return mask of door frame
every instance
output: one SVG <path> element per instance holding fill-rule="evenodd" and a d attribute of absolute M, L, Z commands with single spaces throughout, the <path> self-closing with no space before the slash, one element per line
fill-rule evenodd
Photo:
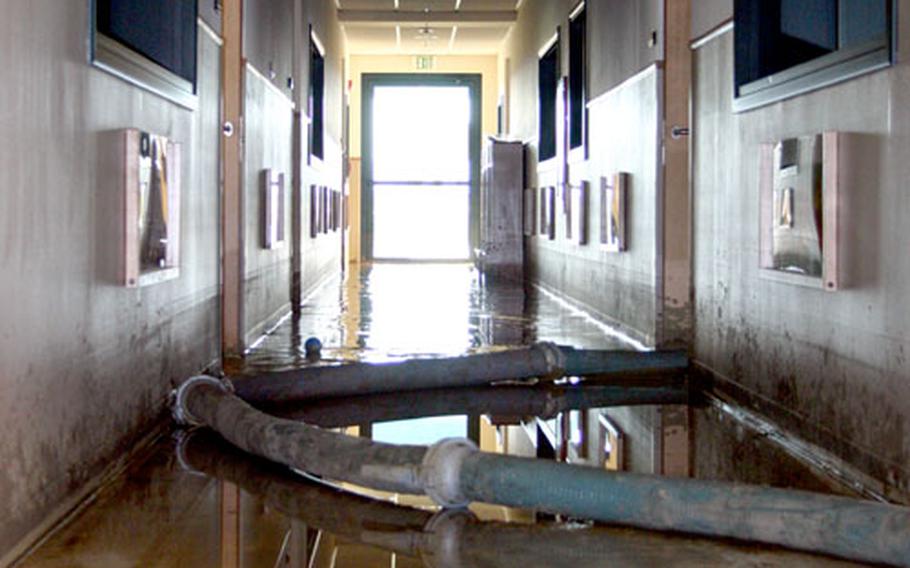
<path fill-rule="evenodd" d="M 361 127 L 362 134 L 361 139 L 361 260 L 373 262 L 373 201 L 372 168 L 373 110 L 374 89 L 378 86 L 382 87 L 393 86 L 417 87 L 432 86 L 468 86 L 470 100 L 469 155 L 471 167 L 469 189 L 469 258 L 473 262 L 479 239 L 481 152 L 482 113 L 482 74 L 446 73 L 425 74 L 421 73 L 369 73 L 362 76 Z"/>

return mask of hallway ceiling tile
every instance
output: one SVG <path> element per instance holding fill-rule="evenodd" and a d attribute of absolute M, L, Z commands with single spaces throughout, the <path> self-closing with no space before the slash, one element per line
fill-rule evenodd
<path fill-rule="evenodd" d="M 432 11 L 451 11 L 455 9 L 456 4 L 455 0 L 399 0 L 400 11 L 413 11 L 422 12 L 425 8 L 429 8 Z"/>
<path fill-rule="evenodd" d="M 460 8 L 463 11 L 508 11 L 516 9 L 517 0 L 462 0 Z"/>
<path fill-rule="evenodd" d="M 344 10 L 395 10 L 395 4 L 394 0 L 340 0 L 340 7 Z"/>
<path fill-rule="evenodd" d="M 358 54 L 382 54 L 395 53 L 398 51 L 395 27 L 380 27 L 369 25 L 346 24 L 344 28 L 350 52 Z"/>
<path fill-rule="evenodd" d="M 514 21 L 516 0 L 396 0 L 339 0 L 348 50 L 351 54 L 496 54 L 500 50 L 502 42 Z M 433 15 L 425 23 L 420 16 L 427 7 Z M 456 28 L 453 41 L 453 28 Z"/>
<path fill-rule="evenodd" d="M 505 38 L 509 30 L 509 26 L 498 26 L 476 27 L 459 26 L 456 39 L 456 45 L 460 48 L 465 50 L 474 49 L 480 50 L 481 54 L 485 50 L 490 50 L 491 54 L 497 52 L 501 43 Z"/>

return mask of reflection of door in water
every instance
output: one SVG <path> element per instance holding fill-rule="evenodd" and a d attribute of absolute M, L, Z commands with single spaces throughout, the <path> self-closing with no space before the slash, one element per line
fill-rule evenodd
<path fill-rule="evenodd" d="M 377 259 L 438 260 L 465 260 L 470 257 L 469 230 L 471 187 L 470 132 L 471 114 L 471 93 L 468 86 L 391 86 L 375 85 L 372 95 L 372 141 L 366 140 L 372 152 L 372 171 L 366 172 L 372 188 L 372 258 Z"/>

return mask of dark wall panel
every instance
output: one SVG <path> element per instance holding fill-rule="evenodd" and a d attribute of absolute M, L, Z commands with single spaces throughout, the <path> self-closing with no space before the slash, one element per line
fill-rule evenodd
<path fill-rule="evenodd" d="M 591 98 L 594 98 L 610 90 L 649 65 L 659 58 L 660 50 L 658 44 L 650 45 L 653 31 L 659 39 L 660 4 L 655 0 L 603 0 L 599 2 L 592 2 L 589 7 L 590 77 Z"/>
<path fill-rule="evenodd" d="M 198 8 L 199 16 L 204 20 L 207 25 L 220 34 L 221 32 L 221 6 L 224 0 L 198 0 Z"/>
<path fill-rule="evenodd" d="M 244 55 L 253 66 L 286 94 L 292 98 L 293 92 L 288 85 L 288 78 L 293 77 L 294 25 L 294 0 L 244 0 Z"/>
<path fill-rule="evenodd" d="M 692 38 L 695 39 L 704 35 L 732 18 L 733 14 L 733 0 L 695 0 L 692 4 Z"/>

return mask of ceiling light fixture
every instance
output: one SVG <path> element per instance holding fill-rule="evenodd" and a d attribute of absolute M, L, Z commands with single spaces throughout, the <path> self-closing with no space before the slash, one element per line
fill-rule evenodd
<path fill-rule="evenodd" d="M 415 37 L 418 41 L 422 41 L 425 49 L 430 47 L 430 43 L 438 40 L 436 30 L 429 25 L 429 18 L 430 8 L 425 6 L 424 12 L 427 17 L 425 25 L 417 29 L 417 33 Z"/>

